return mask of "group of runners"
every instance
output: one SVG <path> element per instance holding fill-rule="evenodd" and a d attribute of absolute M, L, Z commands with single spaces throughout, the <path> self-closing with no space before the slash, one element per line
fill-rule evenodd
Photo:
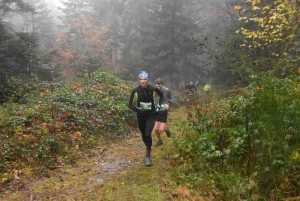
<path fill-rule="evenodd" d="M 163 144 L 161 137 L 161 133 L 165 132 L 168 137 L 171 137 L 171 133 L 166 125 L 168 117 L 168 113 L 169 107 L 172 102 L 172 95 L 170 91 L 167 87 L 163 86 L 163 79 L 158 77 L 155 81 L 155 87 L 150 85 L 149 84 L 149 75 L 146 71 L 139 72 L 139 86 L 138 86 L 132 90 L 129 101 L 129 108 L 133 110 L 137 115 L 138 126 L 140 131 L 142 135 L 142 139 L 146 147 L 145 162 L 146 167 L 152 165 L 151 159 L 152 137 L 153 128 L 157 137 L 157 141 L 155 146 L 159 146 Z M 192 81 L 189 84 L 185 86 L 185 91 L 189 94 L 193 94 L 197 91 L 196 87 Z M 206 85 L 203 89 L 209 93 L 211 87 Z"/>

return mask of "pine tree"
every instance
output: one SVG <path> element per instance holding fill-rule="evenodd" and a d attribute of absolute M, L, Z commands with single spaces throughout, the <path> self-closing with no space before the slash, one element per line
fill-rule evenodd
<path fill-rule="evenodd" d="M 8 87 L 9 80 L 13 77 L 21 77 L 30 76 L 31 72 L 30 66 L 28 66 L 30 60 L 29 55 L 33 54 L 33 49 L 36 44 L 36 40 L 30 34 L 16 33 L 15 34 L 13 30 L 9 23 L 3 21 L 3 19 L 9 15 L 19 14 L 25 12 L 32 12 L 35 10 L 28 4 L 27 4 L 22 0 L 2 0 L 0 3 L 0 13 L 1 17 L 0 22 L 0 103 L 4 102 L 6 98 L 10 93 Z M 28 49 L 28 45 L 31 47 Z"/>
<path fill-rule="evenodd" d="M 196 23 L 196 18 L 194 17 L 197 6 L 197 1 L 191 0 L 163 0 L 165 1 L 157 0 L 153 0 L 150 10 L 151 14 L 150 20 L 146 26 L 148 27 L 143 33 L 145 45 L 143 52 L 144 57 L 148 67 L 152 71 L 155 76 L 168 75 L 173 83 L 177 83 L 185 77 L 198 74 L 199 61 L 196 56 L 198 51 L 195 43 L 192 42 L 192 38 L 200 31 Z"/>
<path fill-rule="evenodd" d="M 51 15 L 52 10 L 49 9 L 45 0 L 25 0 L 35 9 L 35 13 L 29 14 L 26 15 L 26 24 L 25 31 L 28 32 L 33 32 L 37 33 L 40 40 L 39 41 L 40 48 L 47 49 L 52 48 L 56 37 L 54 29 L 55 25 L 54 24 L 53 18 Z"/>

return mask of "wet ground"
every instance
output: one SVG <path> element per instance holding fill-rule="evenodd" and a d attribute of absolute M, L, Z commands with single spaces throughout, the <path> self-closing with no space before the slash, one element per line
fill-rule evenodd
<path fill-rule="evenodd" d="M 41 174 L 39 173 L 34 174 L 34 172 L 29 175 L 25 173 L 19 172 L 14 179 L 6 183 L 2 187 L 2 197 L 0 197 L 0 201 L 16 200 L 33 201 L 52 200 L 50 201 L 65 200 L 67 196 L 81 191 L 85 191 L 95 185 L 100 187 L 106 184 L 106 180 L 113 174 L 121 173 L 129 169 L 140 166 L 144 166 L 144 156 L 145 148 L 139 133 L 137 133 L 126 139 L 123 139 L 118 142 L 115 142 L 106 146 L 94 148 L 91 153 L 87 154 L 78 153 L 82 159 L 75 164 L 58 166 L 52 170 Z"/>

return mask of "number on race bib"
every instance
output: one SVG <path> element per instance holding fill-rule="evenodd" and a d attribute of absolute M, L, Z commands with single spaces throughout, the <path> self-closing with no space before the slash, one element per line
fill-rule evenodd
<path fill-rule="evenodd" d="M 140 102 L 140 105 L 141 109 L 146 110 L 151 110 L 152 106 L 151 101 L 150 103 Z"/>

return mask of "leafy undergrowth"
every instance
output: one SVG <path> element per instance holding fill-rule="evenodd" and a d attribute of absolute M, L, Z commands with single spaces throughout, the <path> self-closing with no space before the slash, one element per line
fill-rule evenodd
<path fill-rule="evenodd" d="M 125 86 L 123 81 L 105 72 L 100 71 L 92 74 L 92 78 L 84 78 L 62 82 L 51 83 L 36 81 L 29 82 L 27 87 L 25 81 L 19 80 L 14 81 L 11 88 L 15 89 L 15 95 L 12 95 L 11 100 L 0 105 L 0 184 L 12 178 L 14 173 L 21 169 L 33 167 L 50 168 L 67 163 L 71 164 L 77 160 L 77 151 L 91 148 L 96 144 L 104 137 L 117 138 L 121 138 L 125 137 L 131 133 L 136 119 L 135 114 L 127 107 L 130 90 L 128 86 Z M 24 88 L 28 90 L 20 90 Z"/>
<path fill-rule="evenodd" d="M 15 178 L 11 181 L 6 183 L 2 186 L 3 194 L 1 201 L 24 200 L 33 201 L 42 200 L 44 201 L 49 200 L 81 200 L 130 201 L 153 200 L 157 201 L 170 200 L 186 200 L 191 197 L 188 191 L 181 187 L 177 188 L 175 181 L 166 181 L 166 176 L 172 169 L 172 157 L 175 151 L 174 140 L 181 138 L 179 134 L 175 132 L 175 124 L 182 119 L 184 112 L 180 108 L 170 112 L 168 125 L 172 133 L 172 138 L 167 138 L 165 134 L 162 135 L 163 145 L 158 147 L 153 147 L 152 154 L 153 167 L 144 167 L 144 160 L 145 148 L 138 130 L 127 138 L 113 141 L 104 141 L 96 148 L 91 149 L 87 152 L 82 152 L 78 151 L 79 160 L 73 164 L 66 164 L 62 166 L 58 166 L 51 171 L 37 172 L 33 169 L 29 169 L 16 172 Z M 153 143 L 157 142 L 153 131 Z"/>
<path fill-rule="evenodd" d="M 239 200 L 275 200 L 299 200 L 299 112 L 300 104 L 299 100 L 298 83 L 293 83 L 288 79 L 283 80 L 275 79 L 265 79 L 260 83 L 255 83 L 246 88 L 237 88 L 232 91 L 233 96 L 219 100 L 214 95 L 207 99 L 200 97 L 194 97 L 190 106 L 171 109 L 168 126 L 173 134 L 171 139 L 163 135 L 163 146 L 153 147 L 152 155 L 153 167 L 144 167 L 144 159 L 145 149 L 138 130 L 134 130 L 131 134 L 120 138 L 111 137 L 109 142 L 104 137 L 97 140 L 97 148 L 79 150 L 75 153 L 79 160 L 75 160 L 71 163 L 61 163 L 57 166 L 50 166 L 43 171 L 25 166 L 22 171 L 16 170 L 13 179 L 4 183 L 2 187 L 2 200 L 23 200 L 27 201 L 46 200 L 106 200 L 110 201 L 127 200 L 182 201 Z M 153 141 L 156 142 L 156 136 L 153 134 Z"/>
<path fill-rule="evenodd" d="M 233 96 L 220 100 L 215 100 L 208 104 L 200 104 L 197 100 L 188 114 L 189 121 L 181 123 L 178 127 L 184 138 L 175 143 L 180 151 L 175 158 L 176 166 L 172 175 L 172 180 L 176 180 L 178 186 L 187 186 L 194 195 L 213 195 L 215 200 L 230 201 L 238 201 L 242 200 L 253 201 L 263 201 L 267 200 L 282 201 L 299 200 L 300 188 L 300 155 L 299 144 L 300 140 L 299 113 L 300 108 L 299 95 L 299 82 L 288 79 L 280 79 L 265 77 L 254 82 L 246 88 L 237 88 L 232 90 Z"/>

